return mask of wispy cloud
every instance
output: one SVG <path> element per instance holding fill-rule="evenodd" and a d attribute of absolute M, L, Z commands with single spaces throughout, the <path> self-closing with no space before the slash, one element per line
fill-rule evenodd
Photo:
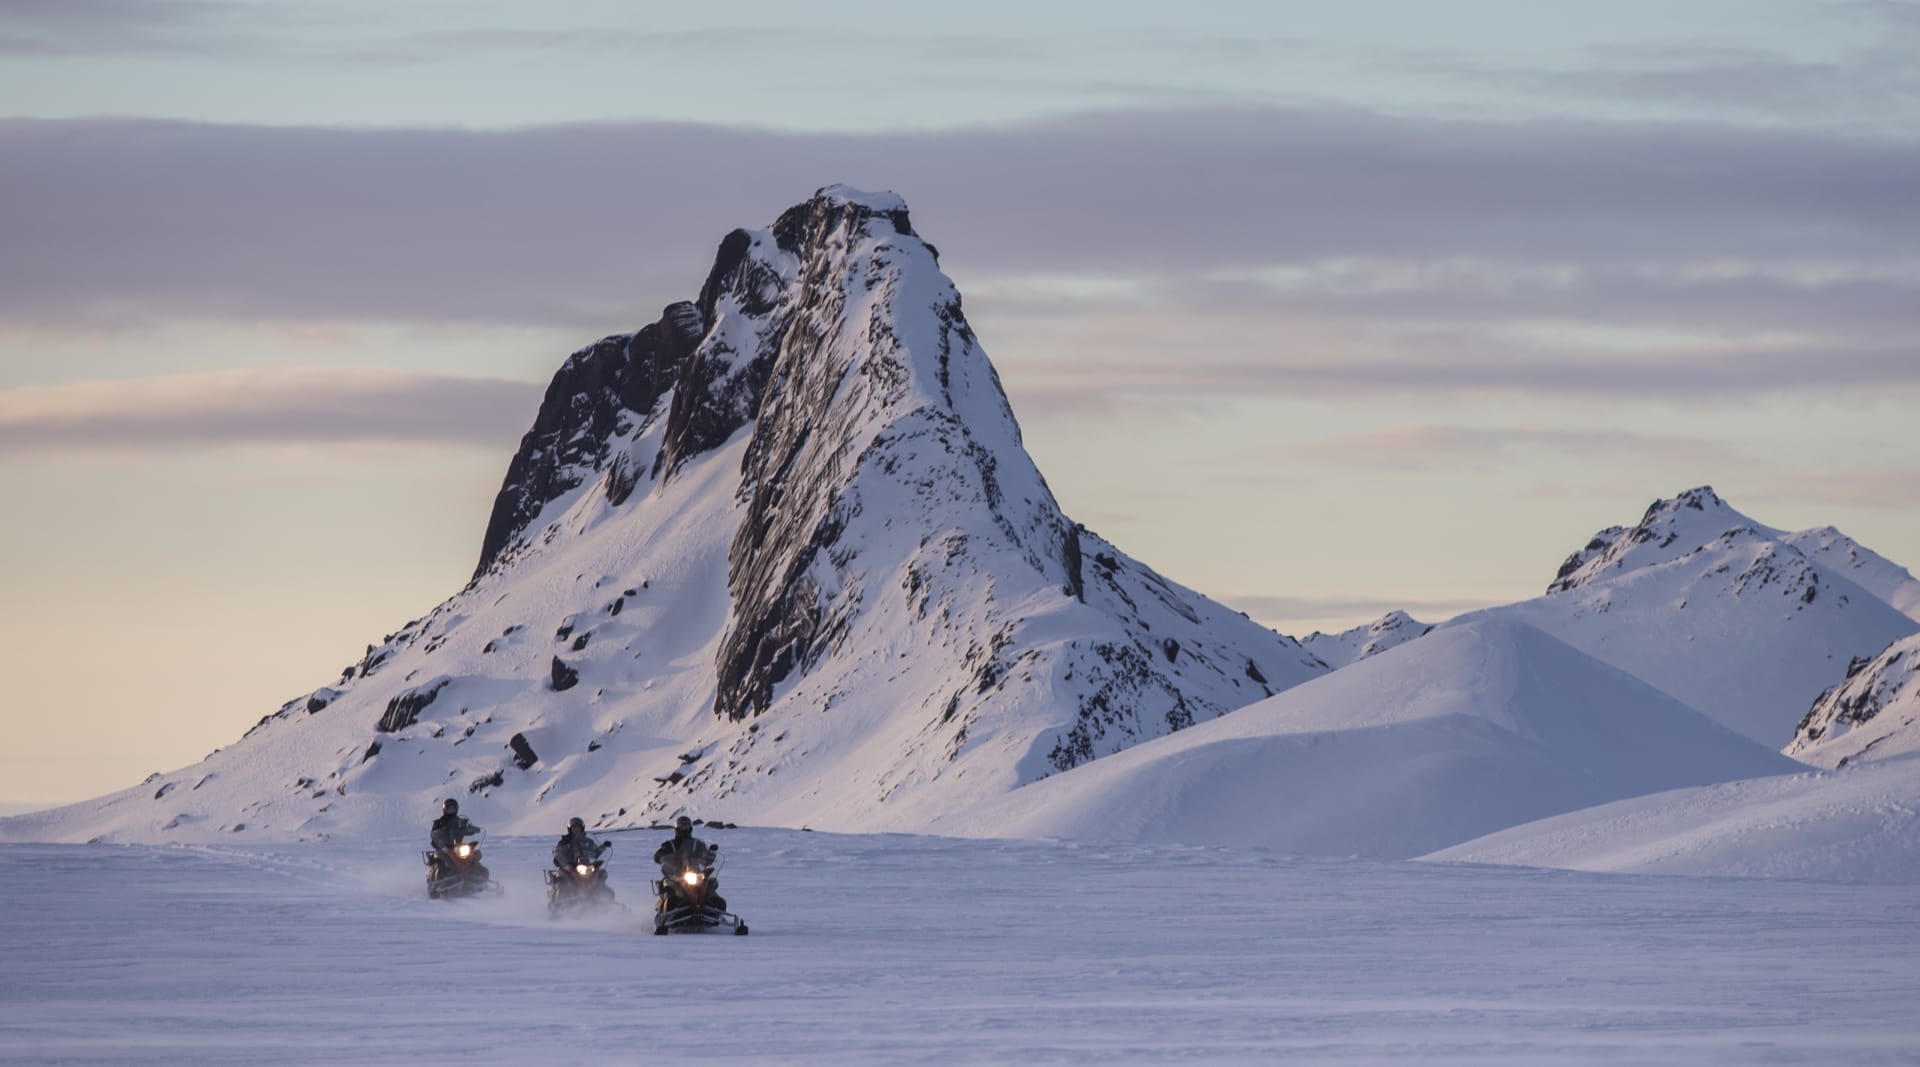
<path fill-rule="evenodd" d="M 542 388 L 532 383 L 367 369 L 298 368 L 278 370 L 234 370 L 145 379 L 91 381 L 0 390 L 0 455 L 44 451 L 103 451 L 214 447 L 236 445 L 378 442 L 418 442 L 501 449 L 510 445 L 530 425 Z"/>
<path fill-rule="evenodd" d="M 173 52 L 211 53 L 259 40 L 235 28 L 247 22 L 246 5 L 215 0 L 0 0 L 0 54 L 31 56 Z"/>
<path fill-rule="evenodd" d="M 1705 398 L 1749 398 L 1780 394 L 1920 388 L 1920 350 L 1911 344 L 1748 346 L 1646 344 L 1630 349 L 1527 343 L 1487 336 L 1431 334 L 1395 343 L 1401 351 L 1379 356 L 1328 358 L 1312 348 L 1289 352 L 1282 337 L 1263 361 L 1202 356 L 1188 360 L 1152 359 L 1151 344 L 1141 344 L 1139 353 L 1104 349 L 1099 359 L 1054 361 L 1020 375 L 1019 402 L 1056 414 L 1109 412 L 1128 398 L 1302 398 L 1417 395 L 1438 393 L 1536 395 L 1685 402 Z M 1098 381 L 1098 395 L 1089 395 L 1089 381 Z"/>
<path fill-rule="evenodd" d="M 11 246 L 0 272 L 0 316 L 211 315 L 602 322 L 611 311 L 646 316 L 641 300 L 686 296 L 729 225 L 758 225 L 829 180 L 905 191 L 924 230 L 966 278 L 1045 274 L 1198 275 L 1366 258 L 1615 265 L 1712 261 L 1910 261 L 1920 240 L 1920 145 L 1853 140 L 1800 131 L 1598 123 L 1482 123 L 1396 118 L 1346 111 L 1263 108 L 1106 112 L 1008 126 L 870 134 L 811 134 L 654 123 L 493 131 L 276 129 L 137 122 L 13 122 L 0 125 L 0 226 Z"/>
<path fill-rule="evenodd" d="M 1545 454 L 1575 455 L 1598 461 L 1614 462 L 1624 459 L 1653 459 L 1679 464 L 1684 469 L 1715 469 L 1745 459 L 1736 450 L 1721 442 L 1685 435 L 1648 434 L 1621 429 L 1573 429 L 1511 426 L 1403 425 L 1355 433 L 1329 436 L 1286 450 L 1287 455 L 1321 465 L 1395 469 L 1456 468 L 1463 463 L 1485 464 L 1510 460 L 1533 461 Z"/>

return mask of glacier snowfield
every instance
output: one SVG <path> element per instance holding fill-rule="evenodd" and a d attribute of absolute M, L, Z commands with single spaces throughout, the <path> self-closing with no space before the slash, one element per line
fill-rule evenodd
<path fill-rule="evenodd" d="M 649 936 L 646 879 L 655 832 L 612 834 L 611 881 L 635 913 L 583 924 L 546 921 L 540 877 L 549 837 L 491 841 L 487 860 L 508 891 L 498 899 L 440 903 L 423 898 L 416 840 L 244 846 L 3 845 L 0 856 L 0 1064 L 769 1063 L 1920 1064 L 1920 895 L 1901 887 L 1298 858 L 1258 850 L 1136 845 L 1104 846 L 744 829 L 709 832 L 728 858 L 722 888 L 752 936 Z"/>

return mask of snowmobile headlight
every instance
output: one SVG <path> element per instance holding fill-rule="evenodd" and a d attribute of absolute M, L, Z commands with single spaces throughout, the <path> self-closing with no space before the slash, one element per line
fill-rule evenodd
<path fill-rule="evenodd" d="M 463 843 L 456 847 L 456 853 L 459 857 L 464 859 L 471 855 L 473 849 L 472 845 Z"/>
<path fill-rule="evenodd" d="M 682 873 L 682 878 L 685 883 L 690 886 L 694 886 L 699 884 L 701 880 L 701 874 L 697 871 L 689 870 Z"/>
<path fill-rule="evenodd" d="M 577 874 L 583 877 L 592 873 L 592 869 L 589 865 L 583 864 L 577 864 L 575 868 Z"/>

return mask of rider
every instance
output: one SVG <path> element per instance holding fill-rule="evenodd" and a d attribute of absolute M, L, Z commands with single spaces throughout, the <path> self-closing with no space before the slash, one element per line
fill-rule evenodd
<path fill-rule="evenodd" d="M 579 817 L 574 817 L 568 822 L 567 830 L 554 847 L 553 860 L 555 866 L 569 876 L 559 884 L 570 885 L 575 866 L 596 864 L 610 844 L 598 842 L 587 835 L 584 821 Z M 605 886 L 602 875 L 600 888 L 611 898 L 611 890 Z"/>
<path fill-rule="evenodd" d="M 452 851 L 464 838 L 479 833 L 479 828 L 458 814 L 458 801 L 449 797 L 443 804 L 442 815 L 433 822 L 430 834 L 430 843 L 435 853 L 435 876 L 438 877 L 447 864 Z M 484 865 L 475 860 L 472 866 L 473 874 L 486 881 L 490 876 Z"/>
<path fill-rule="evenodd" d="M 684 814 L 676 818 L 674 836 L 660 845 L 654 854 L 654 861 L 661 865 L 661 893 L 669 899 L 669 908 L 685 906 L 686 900 L 680 889 L 679 875 L 687 869 L 704 870 L 714 859 L 718 846 L 705 843 L 692 835 L 692 820 Z M 726 911 L 726 902 L 716 892 L 707 897 L 710 906 L 721 911 Z"/>

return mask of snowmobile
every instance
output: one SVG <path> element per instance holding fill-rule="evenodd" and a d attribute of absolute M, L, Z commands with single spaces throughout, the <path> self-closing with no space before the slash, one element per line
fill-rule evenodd
<path fill-rule="evenodd" d="M 544 872 L 547 888 L 548 918 L 556 919 L 568 914 L 578 914 L 606 908 L 617 908 L 613 892 L 608 885 L 604 858 L 588 863 L 578 863 L 567 869 L 549 868 Z M 611 842 L 601 848 L 611 848 Z"/>
<path fill-rule="evenodd" d="M 662 863 L 662 877 L 652 883 L 657 897 L 654 934 L 658 935 L 689 932 L 702 932 L 729 927 L 734 935 L 747 935 L 748 925 L 737 916 L 725 910 L 725 900 L 718 894 L 715 873 L 721 864 L 716 850 L 709 850 L 703 860 L 684 863 L 679 856 L 671 856 Z"/>
<path fill-rule="evenodd" d="M 428 849 L 421 852 L 426 869 L 426 883 L 429 899 L 451 899 L 486 893 L 498 893 L 502 888 L 491 879 L 486 867 L 481 862 L 481 848 L 484 832 L 476 829 L 476 833 L 445 850 Z"/>

